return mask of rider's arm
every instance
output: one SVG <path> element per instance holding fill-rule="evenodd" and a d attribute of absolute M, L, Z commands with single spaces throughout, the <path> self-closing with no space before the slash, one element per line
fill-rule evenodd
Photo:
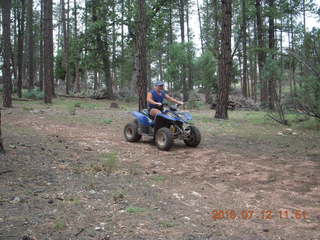
<path fill-rule="evenodd" d="M 165 96 L 166 99 L 177 104 L 183 105 L 181 104 L 183 104 L 183 102 L 176 99 L 172 97 L 167 94 Z"/>
<path fill-rule="evenodd" d="M 152 95 L 149 91 L 147 94 L 147 102 L 151 104 L 158 105 L 163 105 L 161 103 L 157 102 L 152 99 Z"/>

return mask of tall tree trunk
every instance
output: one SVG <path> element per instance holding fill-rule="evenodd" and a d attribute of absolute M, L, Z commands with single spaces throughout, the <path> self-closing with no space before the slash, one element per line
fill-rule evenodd
<path fill-rule="evenodd" d="M 80 53 L 78 50 L 78 48 L 76 48 L 75 51 L 75 81 L 74 88 L 76 93 L 79 93 L 80 91 L 80 69 L 79 65 L 80 59 Z M 77 33 L 77 27 L 78 29 L 77 22 L 77 7 L 76 0 L 74 0 L 74 39 L 76 39 L 78 38 Z"/>
<path fill-rule="evenodd" d="M 124 16 L 125 12 L 124 14 L 125 8 L 125 0 L 121 0 L 121 60 L 123 60 L 124 54 Z"/>
<path fill-rule="evenodd" d="M 117 39 L 116 24 L 114 20 L 113 19 L 112 28 L 112 65 L 112 74 L 111 81 L 116 84 L 113 86 L 117 86 L 117 77 L 116 60 L 116 43 Z M 112 11 L 115 12 L 116 12 L 115 8 L 116 4 L 117 3 L 112 3 Z"/>
<path fill-rule="evenodd" d="M 193 88 L 193 74 L 192 76 L 193 70 L 191 53 L 192 49 L 188 46 L 187 50 L 188 56 L 188 82 L 187 86 L 188 90 L 192 90 Z M 186 13 L 187 31 L 187 39 L 189 44 L 192 40 L 191 39 L 191 33 L 189 23 L 190 19 L 189 18 L 189 13 L 190 1 L 188 0 L 186 2 Z"/>
<path fill-rule="evenodd" d="M 256 54 L 251 51 L 250 52 L 250 67 L 251 77 L 250 75 L 251 81 L 251 95 L 256 103 L 257 99 L 257 59 Z M 249 37 L 249 43 L 250 49 L 256 49 L 257 47 L 257 42 L 256 25 L 254 21 L 253 26 L 253 34 L 254 32 L 253 38 L 251 37 Z"/>
<path fill-rule="evenodd" d="M 268 92 L 267 83 L 265 79 L 262 79 L 262 74 L 261 74 L 263 70 L 266 58 L 264 48 L 265 48 L 264 37 L 263 22 L 262 17 L 261 0 L 256 0 L 256 6 L 255 4 L 256 10 L 257 25 L 258 45 L 259 48 L 258 52 L 258 56 L 259 76 L 261 88 L 261 92 L 260 96 L 261 104 L 264 106 L 266 106 L 268 99 L 267 100 Z"/>
<path fill-rule="evenodd" d="M 103 69 L 104 75 L 108 98 L 112 99 L 114 97 L 113 93 L 112 82 L 110 67 L 111 68 L 110 60 L 109 45 L 107 42 L 102 42 L 101 32 L 106 31 L 105 29 L 101 28 L 96 31 L 96 38 L 97 46 L 99 50 L 98 54 L 103 64 Z M 92 12 L 93 10 L 93 21 L 97 21 L 99 16 L 98 17 L 97 10 L 97 3 L 99 3 L 95 0 L 94 2 Z"/>
<path fill-rule="evenodd" d="M 146 5 L 145 0 L 138 0 L 138 18 L 137 35 L 136 39 L 137 61 L 137 87 L 139 98 L 139 111 L 147 107 L 147 103 L 146 99 L 147 95 L 147 48 L 146 44 L 147 44 L 146 38 L 147 30 L 147 26 Z"/>
<path fill-rule="evenodd" d="M 44 57 L 44 90 L 45 88 L 44 95 L 44 102 L 47 103 L 51 103 L 52 101 L 52 92 L 53 84 L 52 86 L 53 80 L 53 32 L 52 11 L 52 4 L 53 6 L 52 0 L 45 0 L 44 3 Z"/>
<path fill-rule="evenodd" d="M 215 118 L 224 119 L 228 119 L 228 105 L 229 91 L 231 80 L 232 63 L 231 48 L 231 37 L 232 15 L 232 0 L 222 0 L 222 21 L 221 38 L 221 42 L 219 62 L 219 80 L 218 89 L 219 87 L 217 98 L 217 104 Z"/>
<path fill-rule="evenodd" d="M 290 31 L 291 45 L 289 41 L 289 45 L 291 46 L 291 50 L 292 52 L 295 50 L 295 46 L 294 39 L 295 41 L 294 35 L 293 18 L 293 11 L 294 7 L 292 1 L 293 0 L 290 0 L 290 6 L 292 9 L 290 15 Z M 296 63 L 295 58 L 292 57 L 291 60 L 291 78 L 293 89 L 293 96 L 295 97 L 297 92 L 296 89 L 296 79 L 295 75 L 296 67 Z"/>
<path fill-rule="evenodd" d="M 33 0 L 29 0 L 27 6 L 27 18 L 28 38 L 28 87 L 29 91 L 34 88 L 34 42 L 33 23 Z"/>
<path fill-rule="evenodd" d="M 306 11 L 305 4 L 305 0 L 303 0 L 302 3 L 303 7 L 302 5 L 303 17 L 303 23 L 304 37 L 305 39 L 306 29 Z"/>
<path fill-rule="evenodd" d="M 184 3 L 185 0 L 179 0 L 179 13 L 180 25 L 181 39 L 181 43 L 184 44 L 185 42 L 185 25 L 184 27 L 185 21 L 184 12 L 185 8 Z M 181 75 L 181 79 L 183 95 L 183 101 L 187 101 L 188 99 L 188 94 L 186 78 L 186 64 L 183 64 L 182 69 Z"/>
<path fill-rule="evenodd" d="M 169 16 L 169 30 L 168 39 L 169 45 L 170 47 L 173 43 L 173 23 L 172 18 L 173 20 L 172 11 L 173 4 L 172 1 L 174 0 L 170 0 Z"/>
<path fill-rule="evenodd" d="M 88 0 L 85 0 L 85 11 L 84 16 L 85 14 L 84 19 L 84 30 L 85 34 L 87 34 L 88 24 Z M 86 91 L 88 88 L 88 72 L 86 67 L 83 67 L 83 81 L 85 89 Z M 84 59 L 87 59 L 87 55 L 88 51 L 86 47 L 84 50 Z"/>
<path fill-rule="evenodd" d="M 200 35 L 201 51 L 202 55 L 204 53 L 204 49 L 203 38 L 203 32 L 202 28 L 201 15 L 199 3 L 199 0 L 197 0 L 197 9 L 199 24 Z"/>
<path fill-rule="evenodd" d="M 159 61 L 159 80 L 162 82 L 164 78 L 163 75 L 163 66 L 162 53 L 160 50 L 158 55 Z"/>
<path fill-rule="evenodd" d="M 271 59 L 274 60 L 275 58 L 275 27 L 273 14 L 274 8 L 274 0 L 268 0 L 269 8 L 270 8 L 269 23 L 269 27 L 268 31 L 269 35 L 269 49 L 271 53 Z M 268 83 L 268 98 L 269 108 L 270 110 L 274 110 L 275 106 L 276 96 L 275 77 L 274 74 L 272 74 L 269 76 Z"/>
<path fill-rule="evenodd" d="M 94 90 L 95 92 L 98 88 L 98 75 L 97 71 L 94 71 Z"/>
<path fill-rule="evenodd" d="M 3 106 L 6 107 L 12 107 L 12 90 L 11 85 L 12 87 L 12 81 L 10 67 L 11 51 L 10 30 L 10 18 L 11 4 L 11 0 L 3 0 L 2 3 L 2 15 L 3 43 L 3 64 L 2 68 L 3 80 Z"/>
<path fill-rule="evenodd" d="M 13 86 L 16 86 L 17 84 L 17 46 L 18 35 L 17 30 L 17 28 L 18 14 L 19 10 L 16 2 L 13 12 L 14 16 L 13 15 L 14 20 L 13 29 L 13 38 L 14 40 L 13 45 L 11 51 L 12 70 L 14 79 L 13 81 L 15 83 L 11 85 L 13 92 Z"/>
<path fill-rule="evenodd" d="M 21 10 L 19 11 L 18 22 L 18 55 L 17 59 L 18 63 L 18 71 L 17 90 L 17 94 L 20 99 L 22 96 L 22 92 L 23 64 L 23 57 L 24 43 L 24 39 L 25 11 L 25 0 L 21 0 Z"/>
<path fill-rule="evenodd" d="M 280 59 L 280 77 L 278 81 L 279 87 L 278 100 L 280 104 L 282 97 L 282 82 L 284 78 L 284 69 L 283 58 L 282 54 L 281 54 Z M 280 23 L 280 53 L 282 53 L 283 53 L 283 18 L 281 18 Z"/>
<path fill-rule="evenodd" d="M 66 15 L 65 0 L 61 0 L 60 5 L 61 3 L 61 16 L 63 32 L 63 45 L 64 55 L 63 60 L 65 71 L 65 78 L 66 94 L 68 95 L 70 91 L 70 79 L 69 60 L 69 40 L 68 29 L 67 25 L 69 25 L 69 21 L 68 23 L 66 22 L 70 20 L 68 19 L 70 18 L 66 19 Z M 69 12 L 69 8 L 67 11 Z"/>
<path fill-rule="evenodd" d="M 44 60 L 44 54 L 43 39 L 44 31 L 43 27 L 44 23 L 43 18 L 44 11 L 43 7 L 44 8 L 43 4 L 44 0 L 40 0 L 41 9 L 39 10 L 41 11 L 40 16 L 40 45 L 39 49 L 40 51 L 39 68 L 39 85 L 40 91 L 43 91 L 44 79 L 44 68 L 43 64 Z"/>
<path fill-rule="evenodd" d="M 218 0 L 212 0 L 212 4 L 214 11 L 214 33 L 213 40 L 214 38 L 213 54 L 217 60 L 219 58 L 219 54 L 220 50 L 219 51 L 220 41 L 219 24 L 220 20 L 219 11 L 219 5 Z"/>
<path fill-rule="evenodd" d="M 246 0 L 241 0 L 242 4 L 242 38 L 243 56 L 243 65 L 242 69 L 243 75 L 243 85 L 242 92 L 244 97 L 247 98 L 248 96 L 248 90 L 247 63 L 247 17 L 246 10 L 247 12 L 246 4 Z"/>

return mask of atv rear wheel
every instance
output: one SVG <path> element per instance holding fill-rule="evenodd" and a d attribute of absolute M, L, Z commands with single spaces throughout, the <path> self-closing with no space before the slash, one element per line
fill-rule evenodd
<path fill-rule="evenodd" d="M 127 141 L 130 142 L 136 142 L 140 140 L 142 136 L 138 132 L 138 126 L 136 122 L 131 122 L 126 125 L 124 129 L 124 135 Z"/>
<path fill-rule="evenodd" d="M 172 134 L 170 130 L 171 129 L 165 128 L 167 127 L 163 127 L 159 129 L 158 129 L 155 136 L 155 142 L 157 146 L 160 150 L 163 150 L 168 151 L 172 146 L 174 141 L 172 140 L 174 139 Z"/>
<path fill-rule="evenodd" d="M 193 126 L 188 126 L 185 130 L 185 131 L 187 134 L 186 139 L 185 137 L 184 141 L 186 145 L 192 147 L 196 147 L 200 144 L 201 140 L 201 134 L 197 127 Z"/>

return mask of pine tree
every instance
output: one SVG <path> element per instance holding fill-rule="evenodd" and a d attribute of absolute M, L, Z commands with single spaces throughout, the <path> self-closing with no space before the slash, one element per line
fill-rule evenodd
<path fill-rule="evenodd" d="M 11 0 L 3 0 L 2 3 L 2 15 L 3 21 L 2 19 L 3 37 L 3 90 L 3 106 L 6 107 L 12 107 L 12 83 L 10 67 L 11 55 L 10 26 L 10 18 L 11 4 Z"/>
<path fill-rule="evenodd" d="M 46 103 L 50 103 L 52 102 L 53 84 L 52 86 L 54 76 L 53 75 L 53 32 L 52 11 L 52 0 L 45 0 L 44 3 L 44 37 L 43 35 L 44 41 L 44 90 L 45 88 L 44 101 Z"/>
<path fill-rule="evenodd" d="M 218 89 L 219 87 L 217 98 L 217 104 L 215 118 L 224 119 L 228 119 L 228 106 L 229 90 L 231 82 L 232 63 L 231 48 L 231 38 L 232 16 L 232 0 L 222 0 L 222 18 L 221 41 L 219 63 L 218 68 L 219 76 Z"/>

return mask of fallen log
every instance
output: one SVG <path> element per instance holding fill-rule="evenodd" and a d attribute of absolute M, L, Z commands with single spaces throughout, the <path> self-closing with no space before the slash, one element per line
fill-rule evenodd
<path fill-rule="evenodd" d="M 17 101 L 32 101 L 32 99 L 22 98 L 12 98 L 12 100 Z"/>

